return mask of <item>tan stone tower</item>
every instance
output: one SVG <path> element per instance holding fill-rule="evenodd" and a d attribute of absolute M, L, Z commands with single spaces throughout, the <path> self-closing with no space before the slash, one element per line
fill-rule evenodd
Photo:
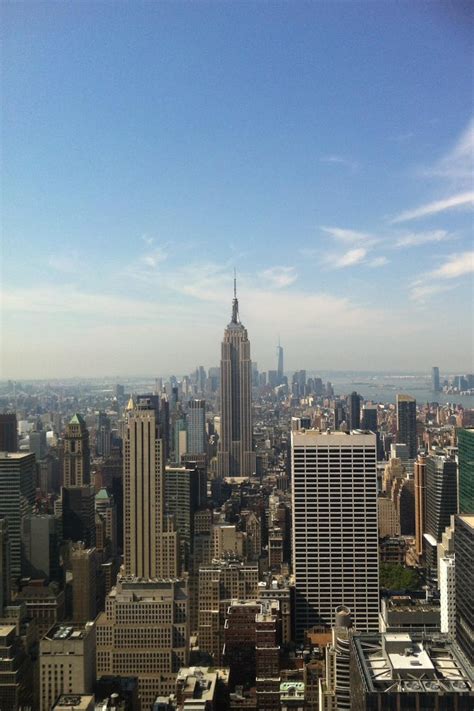
<path fill-rule="evenodd" d="M 255 474 L 256 459 L 252 444 L 252 393 L 250 344 L 246 328 L 239 322 L 238 301 L 236 293 L 236 281 L 234 277 L 234 295 L 231 321 L 225 330 L 221 350 L 221 431 L 218 455 L 218 476 L 247 476 Z"/>
<path fill-rule="evenodd" d="M 64 460 L 63 483 L 64 487 L 68 488 L 73 487 L 81 487 L 90 484 L 90 464 L 89 433 L 82 415 L 76 413 L 71 419 L 67 426 L 64 441 Z"/>
<path fill-rule="evenodd" d="M 178 542 L 173 523 L 164 516 L 164 470 L 162 441 L 159 437 L 157 411 L 148 398 L 140 398 L 137 404 L 130 400 L 127 410 L 127 424 L 124 446 L 124 516 L 125 574 L 148 579 L 177 577 L 179 569 Z"/>

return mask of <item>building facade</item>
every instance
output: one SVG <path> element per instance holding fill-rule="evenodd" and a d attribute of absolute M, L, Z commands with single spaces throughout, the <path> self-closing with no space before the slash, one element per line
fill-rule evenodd
<path fill-rule="evenodd" d="M 455 589 L 456 603 L 455 609 L 456 621 L 455 625 L 456 633 L 456 640 L 471 664 L 474 665 L 474 588 L 473 584 L 474 578 L 474 515 L 460 515 L 455 518 L 454 548 L 455 552 Z"/>
<path fill-rule="evenodd" d="M 297 640 L 303 640 L 304 631 L 316 625 L 333 626 L 335 608 L 344 605 L 351 609 L 354 626 L 360 630 L 378 630 L 379 596 L 378 575 L 377 477 L 376 472 L 376 434 L 357 431 L 352 433 L 308 431 L 292 432 L 292 453 L 293 567 L 296 591 L 295 606 L 295 627 Z"/>
<path fill-rule="evenodd" d="M 43 638 L 40 643 L 39 663 L 40 667 L 40 711 L 49 711 L 59 696 L 64 693 L 73 694 L 92 694 L 96 676 L 95 656 L 96 652 L 96 631 L 94 621 L 84 623 L 66 623 L 53 626 Z"/>
<path fill-rule="evenodd" d="M 240 321 L 239 317 L 238 302 L 234 285 L 234 296 L 231 321 L 225 330 L 224 337 L 221 347 L 221 381 L 220 385 L 221 429 L 218 454 L 218 473 L 219 477 L 234 476 L 249 476 L 254 474 L 256 469 L 256 457 L 253 448 L 252 415 L 252 367 L 249 341 L 247 331 Z"/>
<path fill-rule="evenodd" d="M 34 453 L 0 452 L 0 516 L 7 518 L 10 544 L 10 569 L 12 580 L 19 578 L 22 574 L 23 555 L 22 550 L 22 531 L 23 519 L 31 513 L 35 498 L 35 480 L 36 470 Z"/>
<path fill-rule="evenodd" d="M 417 454 L 417 439 L 416 416 L 416 399 L 408 395 L 397 394 L 396 402 L 397 410 L 397 421 L 398 429 L 397 442 L 406 444 L 408 448 L 408 455 L 409 459 L 415 459 Z"/>
<path fill-rule="evenodd" d="M 124 561 L 126 574 L 144 578 L 178 577 L 178 542 L 177 535 L 169 521 L 164 517 L 164 465 L 162 441 L 159 436 L 156 408 L 148 398 L 140 398 L 136 404 L 131 400 L 128 406 L 124 445 Z"/>
<path fill-rule="evenodd" d="M 462 514 L 474 514 L 474 428 L 463 428 L 458 430 L 458 452 L 459 474 L 459 512 Z"/>
<path fill-rule="evenodd" d="M 143 710 L 151 708 L 157 696 L 168 695 L 174 692 L 177 671 L 188 663 L 189 622 L 188 617 L 188 594 L 186 581 L 176 580 L 142 580 L 134 578 L 121 578 L 106 599 L 106 610 L 97 617 L 97 675 L 137 676 Z"/>

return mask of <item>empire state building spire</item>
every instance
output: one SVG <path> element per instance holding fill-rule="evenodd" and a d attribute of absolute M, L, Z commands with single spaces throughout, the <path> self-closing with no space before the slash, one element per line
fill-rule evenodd
<path fill-rule="evenodd" d="M 236 277 L 236 272 L 234 268 L 234 296 L 232 306 L 232 317 L 231 322 L 235 324 L 236 324 L 240 323 L 239 319 L 238 304 L 237 294 Z"/>
<path fill-rule="evenodd" d="M 236 277 L 234 272 L 234 296 L 232 306 L 232 319 L 225 330 L 221 348 L 221 430 L 218 455 L 218 472 L 220 477 L 233 476 L 251 476 L 255 473 L 256 459 L 252 443 L 252 407 L 250 343 L 247 332 L 239 317 L 236 283 Z"/>

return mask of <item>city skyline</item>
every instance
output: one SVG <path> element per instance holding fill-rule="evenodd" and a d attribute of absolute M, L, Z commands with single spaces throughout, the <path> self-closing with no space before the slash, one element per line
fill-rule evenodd
<path fill-rule="evenodd" d="M 207 6 L 148 4 L 137 13 L 129 7 L 94 6 L 94 28 L 84 5 L 3 4 L 2 40 L 4 49 L 3 198 L 2 378 L 93 376 L 133 372 L 189 372 L 196 362 L 215 364 L 223 313 L 231 290 L 232 268 L 237 267 L 243 319 L 253 337 L 253 356 L 262 368 L 273 368 L 278 334 L 285 348 L 285 367 L 348 370 L 363 362 L 365 369 L 421 371 L 437 362 L 441 370 L 471 371 L 472 345 L 466 324 L 472 322 L 472 156 L 474 141 L 469 63 L 465 61 L 472 15 L 459 4 L 448 9 L 437 3 L 382 5 L 300 4 L 296 13 L 283 4 Z M 200 338 L 187 348 L 189 330 L 198 322 Z M 137 354 L 136 341 L 147 343 Z"/>

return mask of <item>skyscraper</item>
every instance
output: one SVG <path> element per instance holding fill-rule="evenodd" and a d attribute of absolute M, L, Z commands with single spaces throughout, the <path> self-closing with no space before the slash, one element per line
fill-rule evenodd
<path fill-rule="evenodd" d="M 432 389 L 435 394 L 441 390 L 440 386 L 440 382 L 439 367 L 433 367 L 432 370 Z"/>
<path fill-rule="evenodd" d="M 360 427 L 360 408 L 361 398 L 359 394 L 355 391 L 350 394 L 347 400 L 348 408 L 349 424 L 350 430 L 359 429 Z"/>
<path fill-rule="evenodd" d="M 88 485 L 90 482 L 90 463 L 89 434 L 84 419 L 80 414 L 76 413 L 71 419 L 67 426 L 64 441 L 64 464 L 63 485 L 67 487 Z"/>
<path fill-rule="evenodd" d="M 242 476 L 254 474 L 256 467 L 256 457 L 253 449 L 252 434 L 251 363 L 250 346 L 247 331 L 240 321 L 235 279 L 231 321 L 225 330 L 221 350 L 221 432 L 218 455 L 218 476 Z"/>
<path fill-rule="evenodd" d="M 426 506 L 425 531 L 440 543 L 443 532 L 450 523 L 451 516 L 457 513 L 457 465 L 455 461 L 445 456 L 431 455 L 426 458 L 426 481 L 425 488 Z"/>
<path fill-rule="evenodd" d="M 455 553 L 455 589 L 456 601 L 455 605 L 456 625 L 456 640 L 466 655 L 470 663 L 474 664 L 474 620 L 473 616 L 474 604 L 474 589 L 473 585 L 474 575 L 474 515 L 456 515 L 455 522 L 454 547 Z"/>
<path fill-rule="evenodd" d="M 426 504 L 425 489 L 426 467 L 426 460 L 424 455 L 419 455 L 414 465 L 414 488 L 415 510 L 415 548 L 417 557 L 419 562 L 423 555 L 423 539 L 425 527 L 425 510 Z"/>
<path fill-rule="evenodd" d="M 362 418 L 361 425 L 362 429 L 369 430 L 373 432 L 377 432 L 378 428 L 377 413 L 377 408 L 375 407 L 364 406 L 362 410 Z"/>
<path fill-rule="evenodd" d="M 165 524 L 164 509 L 164 477 L 163 444 L 159 437 L 157 415 L 156 409 L 150 399 L 145 397 L 139 399 L 136 405 L 131 398 L 127 410 L 127 423 L 124 445 L 124 533 L 125 550 L 124 554 L 126 574 L 144 578 L 174 577 L 177 573 L 177 535 Z"/>
<path fill-rule="evenodd" d="M 0 516 L 8 518 L 8 529 L 10 544 L 10 568 L 12 580 L 20 577 L 22 573 L 22 545 L 21 536 L 23 518 L 31 513 L 35 498 L 35 456 L 31 453 L 9 453 L 1 452 L 0 457 Z"/>
<path fill-rule="evenodd" d="M 459 512 L 462 514 L 474 514 L 474 427 L 458 429 L 458 450 L 459 472 Z"/>
<path fill-rule="evenodd" d="M 315 625 L 333 626 L 335 608 L 343 604 L 351 608 L 355 627 L 359 630 L 377 630 L 379 605 L 376 452 L 376 434 L 333 432 L 321 433 L 316 430 L 292 432 L 293 569 L 295 576 L 295 624 L 297 640 L 302 640 L 305 630 Z"/>
<path fill-rule="evenodd" d="M 187 422 L 187 453 L 193 455 L 198 454 L 202 454 L 206 452 L 205 415 L 205 401 L 201 399 L 190 400 Z"/>
<path fill-rule="evenodd" d="M 8 521 L 6 517 L 0 516 L 0 615 L 3 616 L 3 608 L 10 603 L 11 585 L 10 558 L 10 544 L 8 528 Z"/>
<path fill-rule="evenodd" d="M 438 544 L 442 539 L 442 534 L 450 523 L 451 516 L 457 513 L 457 465 L 455 461 L 444 456 L 431 455 L 426 458 L 425 491 L 425 511 L 424 544 L 426 564 L 430 578 L 436 579 L 438 572 L 437 568 L 438 564 L 437 556 Z"/>
<path fill-rule="evenodd" d="M 18 452 L 17 424 L 16 413 L 0 413 L 0 452 Z"/>
<path fill-rule="evenodd" d="M 281 346 L 279 341 L 277 348 L 278 365 L 277 366 L 277 376 L 280 385 L 283 381 L 284 375 L 284 356 L 283 347 Z"/>
<path fill-rule="evenodd" d="M 408 395 L 397 394 L 397 406 L 398 442 L 406 444 L 408 448 L 408 455 L 410 459 L 416 458 L 417 450 L 416 406 L 416 399 Z"/>

